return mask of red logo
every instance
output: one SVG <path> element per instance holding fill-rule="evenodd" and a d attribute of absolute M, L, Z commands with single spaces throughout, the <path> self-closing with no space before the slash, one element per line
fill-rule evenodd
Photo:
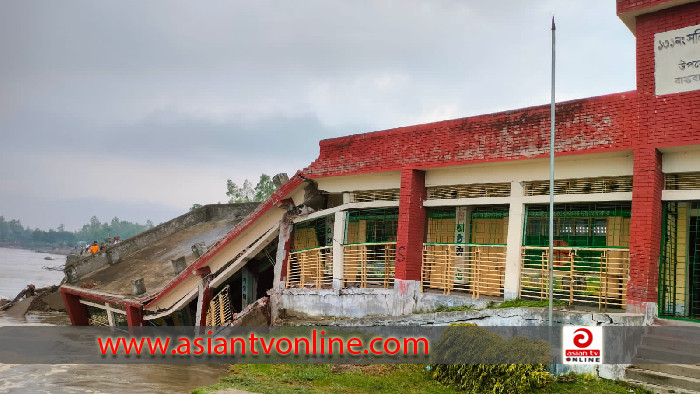
<path fill-rule="evenodd" d="M 573 341 L 576 346 L 580 348 L 584 348 L 589 346 L 593 340 L 593 336 L 590 330 L 585 328 L 581 328 L 574 331 L 575 337 L 574 335 Z"/>

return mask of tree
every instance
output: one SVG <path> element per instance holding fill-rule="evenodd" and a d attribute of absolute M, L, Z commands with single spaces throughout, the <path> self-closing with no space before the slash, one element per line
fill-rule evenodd
<path fill-rule="evenodd" d="M 262 201 L 269 197 L 275 190 L 271 177 L 265 174 L 261 174 L 259 181 L 253 189 L 252 184 L 247 178 L 240 187 L 229 179 L 227 181 L 227 190 L 226 195 L 230 197 L 229 203 L 237 203 Z"/>
<path fill-rule="evenodd" d="M 262 201 L 266 199 L 275 191 L 275 187 L 271 177 L 265 174 L 261 174 L 260 179 L 254 190 L 255 192 L 255 201 Z"/>
<path fill-rule="evenodd" d="M 189 210 L 192 211 L 196 210 L 197 209 L 202 207 L 202 205 L 200 204 L 194 203 Z"/>

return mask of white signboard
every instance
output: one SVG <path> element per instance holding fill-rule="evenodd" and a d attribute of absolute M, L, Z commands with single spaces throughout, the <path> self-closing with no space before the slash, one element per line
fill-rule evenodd
<path fill-rule="evenodd" d="M 655 60 L 655 75 L 656 95 L 661 95 L 691 91 L 700 89 L 700 24 L 680 29 L 655 34 L 654 38 Z"/>
<path fill-rule="evenodd" d="M 603 360 L 603 326 L 597 326 L 587 327 L 581 326 L 562 326 L 562 355 L 564 364 L 602 364 Z"/>

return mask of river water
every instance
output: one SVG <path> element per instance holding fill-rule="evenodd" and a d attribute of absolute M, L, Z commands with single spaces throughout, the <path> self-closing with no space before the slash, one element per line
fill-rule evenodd
<path fill-rule="evenodd" d="M 219 377 L 225 375 L 227 370 L 227 365 L 42 365 L 16 365 L 0 364 L 0 393 L 187 393 L 196 387 L 216 383 Z M 0 248 L 0 298 L 13 298 L 29 283 L 42 287 L 60 284 L 63 277 L 63 272 L 47 270 L 42 267 L 52 267 L 65 264 L 65 256 L 40 253 L 18 249 Z M 0 326 L 68 324 L 68 319 L 64 314 L 44 313 L 33 313 L 20 320 L 0 315 Z M 45 260 L 48 255 L 53 260 Z"/>

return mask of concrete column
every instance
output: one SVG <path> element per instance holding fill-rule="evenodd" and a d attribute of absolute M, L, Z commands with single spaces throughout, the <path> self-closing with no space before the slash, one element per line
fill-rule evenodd
<path fill-rule="evenodd" d="M 645 147 L 634 150 L 633 171 L 633 193 L 630 232 L 630 259 L 629 278 L 627 294 L 627 311 L 637 313 L 656 314 L 656 303 L 658 295 L 659 269 L 658 265 L 660 254 L 662 231 L 662 204 L 661 197 L 664 179 L 661 167 L 662 159 L 661 153 L 655 149 Z"/>
<path fill-rule="evenodd" d="M 521 251 L 524 228 L 524 215 L 525 205 L 523 202 L 523 197 L 524 193 L 522 183 L 518 181 L 511 181 L 511 197 L 509 209 L 507 240 L 506 262 L 504 286 L 504 300 L 511 300 L 517 298 L 519 294 L 520 279 L 521 273 Z"/>
<path fill-rule="evenodd" d="M 197 269 L 196 274 L 200 275 L 201 279 L 198 288 L 199 289 L 198 293 L 196 319 L 195 324 L 200 327 L 206 326 L 206 322 L 209 304 L 213 296 L 213 290 L 209 287 L 210 277 L 209 275 L 211 272 L 209 267 L 204 267 Z"/>
<path fill-rule="evenodd" d="M 333 289 L 342 289 L 343 269 L 344 262 L 343 251 L 343 247 L 346 225 L 346 212 L 343 211 L 335 213 L 333 235 L 333 279 Z"/>
<path fill-rule="evenodd" d="M 79 296 L 72 294 L 66 292 L 62 287 L 60 291 L 68 314 L 72 325 L 77 326 L 85 326 L 89 325 L 86 306 L 80 303 L 79 300 L 80 300 Z"/>
<path fill-rule="evenodd" d="M 406 169 L 401 171 L 401 182 L 398 227 L 396 257 L 396 279 L 402 280 L 421 281 L 422 253 L 426 215 L 423 203 L 426 197 L 425 178 L 425 171 Z"/>
<path fill-rule="evenodd" d="M 278 239 L 278 244 L 275 261 L 274 272 L 274 289 L 280 291 L 284 289 L 286 284 L 288 252 L 290 248 L 292 227 L 291 221 L 287 219 L 286 215 L 280 222 L 280 229 Z"/>
<path fill-rule="evenodd" d="M 288 252 L 290 248 L 292 225 L 286 214 L 280 222 L 280 229 L 278 239 L 278 245 L 276 254 L 274 270 L 273 291 L 270 298 L 271 316 L 271 320 L 273 324 L 279 320 L 279 304 L 282 293 L 286 286 Z"/>
<path fill-rule="evenodd" d="M 241 310 L 248 306 L 251 303 L 255 302 L 255 292 L 256 282 L 253 274 L 246 266 L 241 269 Z"/>

